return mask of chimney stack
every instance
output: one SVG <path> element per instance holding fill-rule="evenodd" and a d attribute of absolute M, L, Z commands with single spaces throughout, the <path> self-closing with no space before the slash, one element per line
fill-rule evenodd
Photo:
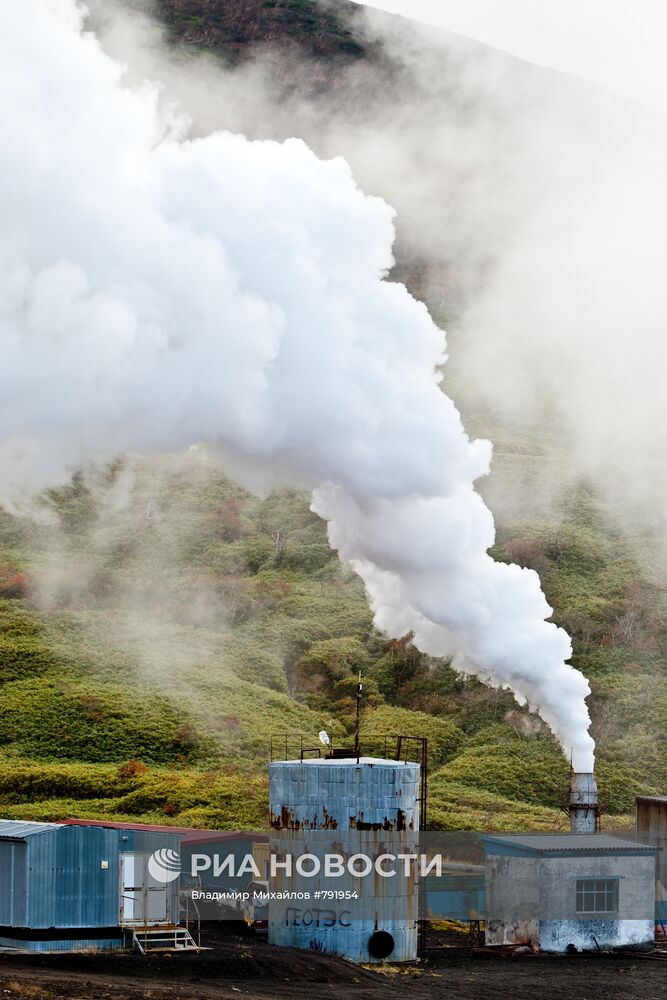
<path fill-rule="evenodd" d="M 569 812 L 571 833 L 596 833 L 599 829 L 599 821 L 600 811 L 596 781 L 593 773 L 579 772 L 572 772 L 570 782 Z"/>

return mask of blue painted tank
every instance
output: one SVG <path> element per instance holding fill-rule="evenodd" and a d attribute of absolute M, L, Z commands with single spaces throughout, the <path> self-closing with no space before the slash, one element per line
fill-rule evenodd
<path fill-rule="evenodd" d="M 273 833 L 272 846 L 274 853 L 289 852 L 294 856 L 337 849 L 347 856 L 356 852 L 372 857 L 389 850 L 410 853 L 416 849 L 420 820 L 419 808 L 420 764 L 371 757 L 347 758 L 326 758 L 273 762 L 269 768 L 270 821 Z M 311 893 L 311 901 L 289 907 L 271 902 L 269 910 L 269 938 L 272 943 L 334 954 L 362 963 L 413 961 L 417 956 L 419 883 L 413 873 L 407 878 L 382 878 L 372 875 L 361 879 L 346 875 L 334 884 L 339 892 L 354 891 L 359 897 L 352 902 L 313 903 L 313 893 L 324 886 L 331 890 L 333 882 L 284 876 L 278 871 L 271 890 Z"/>

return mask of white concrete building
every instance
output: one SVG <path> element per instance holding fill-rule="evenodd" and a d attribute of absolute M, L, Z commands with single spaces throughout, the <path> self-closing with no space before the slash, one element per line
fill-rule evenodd
<path fill-rule="evenodd" d="M 566 952 L 569 946 L 584 951 L 622 947 L 651 948 L 654 938 L 655 847 L 600 834 L 530 834 L 526 835 L 491 835 L 483 837 L 486 853 L 486 945 L 528 944 L 550 952 Z"/>

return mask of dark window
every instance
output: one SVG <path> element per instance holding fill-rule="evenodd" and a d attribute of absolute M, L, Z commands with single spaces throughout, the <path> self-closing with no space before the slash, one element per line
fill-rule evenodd
<path fill-rule="evenodd" d="M 619 883 L 617 878 L 609 879 L 576 879 L 576 913 L 612 913 L 618 911 L 618 889 Z"/>

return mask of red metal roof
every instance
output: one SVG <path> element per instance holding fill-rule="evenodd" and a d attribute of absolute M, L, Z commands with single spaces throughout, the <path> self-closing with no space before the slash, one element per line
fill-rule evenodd
<path fill-rule="evenodd" d="M 75 825 L 101 827 L 116 829 L 123 829 L 148 832 L 161 832 L 175 834 L 185 834 L 192 831 L 191 828 L 187 828 L 165 825 L 158 825 L 110 821 L 101 821 L 85 819 L 67 819 L 58 822 L 67 825 Z"/>
<path fill-rule="evenodd" d="M 233 831 L 214 831 L 208 830 L 204 831 L 196 830 L 192 830 L 183 838 L 183 844 L 190 844 L 212 842 L 224 840 L 243 839 L 254 842 L 268 842 L 269 837 L 268 833 L 241 831 L 237 832 Z"/>
<path fill-rule="evenodd" d="M 246 839 L 256 841 L 268 841 L 268 834 L 260 832 L 256 833 L 247 831 L 219 831 L 207 829 L 181 827 L 170 825 L 159 825 L 84 819 L 67 819 L 58 822 L 65 825 L 74 825 L 89 826 L 149 832 L 158 832 L 168 834 L 180 834 L 183 838 L 183 843 L 193 843 L 237 839 Z"/>

